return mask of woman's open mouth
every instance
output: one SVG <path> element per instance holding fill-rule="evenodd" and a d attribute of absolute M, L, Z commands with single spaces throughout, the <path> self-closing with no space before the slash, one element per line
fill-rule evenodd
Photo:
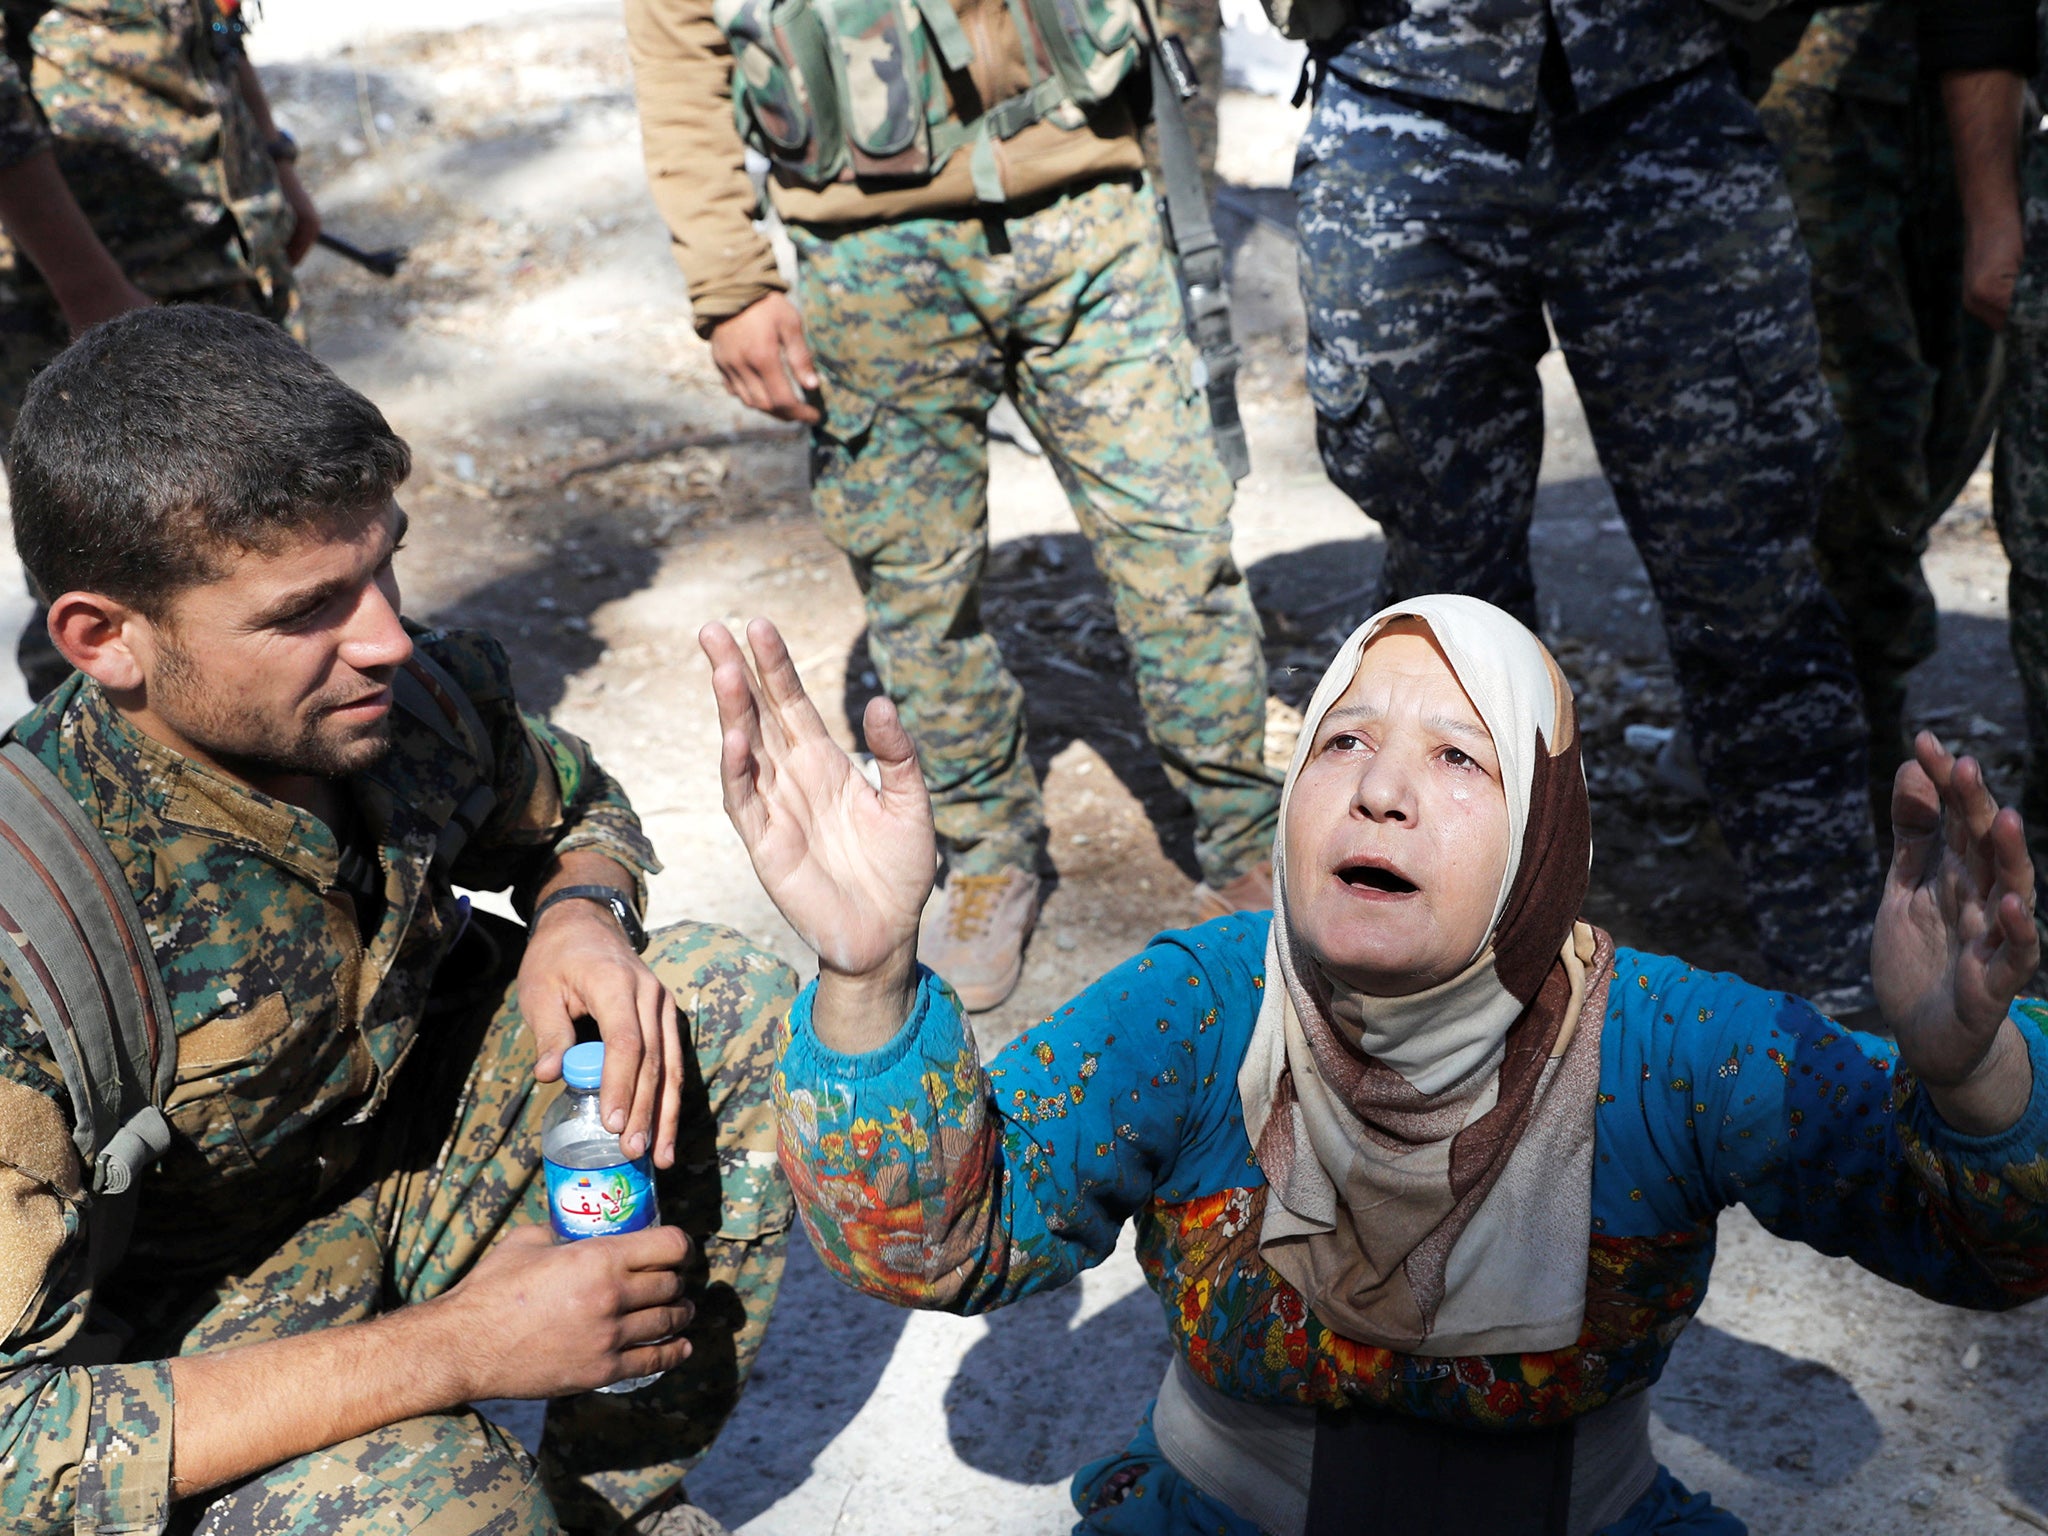
<path fill-rule="evenodd" d="M 1392 869 L 1372 864 L 1356 864 L 1337 870 L 1339 878 L 1356 890 L 1395 894 L 1410 894 L 1419 889 L 1415 884 Z"/>

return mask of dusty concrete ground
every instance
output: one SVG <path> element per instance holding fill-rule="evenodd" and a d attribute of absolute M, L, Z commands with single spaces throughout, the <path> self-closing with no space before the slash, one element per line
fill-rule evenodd
<path fill-rule="evenodd" d="M 303 0 L 272 0 L 254 46 L 332 228 L 365 244 L 412 247 L 403 275 L 387 283 L 319 254 L 303 270 L 317 350 L 380 402 L 416 448 L 412 545 L 401 567 L 413 614 L 492 627 L 511 644 L 528 700 L 591 739 L 640 804 L 668 870 L 654 885 L 654 917 L 716 919 L 805 959 L 757 887 L 718 806 L 712 705 L 692 633 L 703 620 L 767 614 L 783 624 L 809 683 L 844 726 L 871 690 L 853 581 L 808 517 L 804 452 L 794 439 L 688 449 L 661 446 L 676 434 L 758 428 L 719 389 L 644 192 L 622 37 L 614 5 L 365 0 L 344 12 Z M 800 1244 L 753 1390 L 690 1486 L 699 1502 L 752 1536 L 975 1530 L 1020 1536 L 1066 1529 L 1065 1477 L 1123 1441 L 1149 1398 L 1167 1357 L 1154 1305 L 1126 1251 L 1066 1291 L 983 1320 L 904 1314 L 838 1287 Z M 1656 1449 L 1688 1484 L 1708 1488 L 1760 1533 L 2048 1530 L 2048 1415 L 2033 1387 L 2048 1371 L 2048 1313 L 1974 1317 L 1920 1301 L 1855 1269 L 1773 1240 L 1738 1212 L 1727 1217 L 1713 1294 L 1656 1392 Z M 978 1025 L 990 1049 L 1189 910 L 1188 824 L 1145 747 L 1105 594 L 1045 465 L 1001 444 L 992 457 L 990 622 L 1027 689 L 1059 873 L 1017 997 Z M 1605 490 L 1561 359 L 1543 365 L 1552 414 L 1534 541 L 1547 632 L 1582 689 L 1599 840 L 1592 914 L 1630 942 L 1741 970 L 1756 965 L 1733 869 L 1709 821 L 1657 784 L 1625 728 L 1672 724 L 1677 706 L 1645 580 Z M 1237 550 L 1268 621 L 1276 726 L 1305 695 L 1333 641 L 1367 607 L 1381 549 L 1376 529 L 1321 477 L 1300 370 L 1301 327 L 1283 187 L 1298 117 L 1276 101 L 1235 93 L 1226 100 L 1225 221 L 1235 242 L 1245 404 L 1257 471 L 1239 490 Z M 2003 569 L 1978 483 L 1940 530 L 1928 564 L 1943 607 L 1943 650 L 1914 688 L 1919 717 L 1984 754 L 2009 783 L 2022 737 L 2004 638 Z M 0 571 L 0 623 L 9 623 L 13 574 Z"/>

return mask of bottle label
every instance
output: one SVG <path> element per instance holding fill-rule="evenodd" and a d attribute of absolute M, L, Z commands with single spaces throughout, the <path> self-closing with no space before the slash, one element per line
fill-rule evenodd
<path fill-rule="evenodd" d="M 571 1169 L 544 1159 L 551 1222 L 558 1237 L 569 1240 L 631 1232 L 654 1224 L 656 1216 L 655 1196 L 650 1175 L 639 1163 L 629 1162 L 598 1169 Z"/>

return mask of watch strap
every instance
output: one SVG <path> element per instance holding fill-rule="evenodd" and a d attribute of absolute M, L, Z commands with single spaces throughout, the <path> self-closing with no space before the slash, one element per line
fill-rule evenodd
<path fill-rule="evenodd" d="M 529 927 L 536 926 L 543 915 L 555 905 L 570 900 L 589 900 L 610 909 L 635 953 L 644 951 L 648 941 L 644 927 L 627 896 L 616 887 L 593 884 L 565 887 L 551 893 L 535 907 L 529 920 Z"/>

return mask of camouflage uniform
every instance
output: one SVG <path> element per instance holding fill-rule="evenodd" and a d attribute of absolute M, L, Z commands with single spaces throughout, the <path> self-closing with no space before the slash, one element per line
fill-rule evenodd
<path fill-rule="evenodd" d="M 240 36 L 221 0 L 0 0 L 0 169 L 48 147 L 87 220 L 132 283 L 156 299 L 218 304 L 271 318 L 304 340 L 297 293 L 285 248 L 295 223 L 259 131 L 233 77 Z M 0 443 L 10 431 L 29 381 L 69 341 L 68 327 L 40 273 L 0 233 Z M 68 669 L 47 642 L 39 614 L 23 637 L 22 664 L 34 693 L 46 692 Z"/>
<path fill-rule="evenodd" d="M 1527 539 L 1544 430 L 1536 363 L 1546 349 L 1545 307 L 1567 354 L 1611 488 L 1655 586 L 1714 811 L 1742 869 L 1765 954 L 1809 990 L 1856 985 L 1865 976 L 1875 871 L 1856 680 L 1810 546 L 1818 497 L 1839 436 L 1820 374 L 1807 266 L 1777 163 L 1723 56 L 1722 27 L 1699 3 L 1476 0 L 1384 27 L 1333 51 L 1298 158 L 1296 184 L 1309 338 L 1308 377 L 1327 471 L 1386 532 L 1381 602 L 1432 589 L 1471 593 L 1536 622 Z"/>
<path fill-rule="evenodd" d="M 1962 220 L 1937 86 L 1919 74 L 1913 5 L 1906 0 L 1815 11 L 1793 53 L 1774 68 L 1759 113 L 1781 156 L 1813 271 L 1813 294 L 1822 343 L 1822 365 L 1844 433 L 1843 448 L 1821 505 L 1815 543 L 1823 579 L 1842 609 L 1868 721 L 1873 805 L 1884 817 L 1893 773 L 1905 757 L 1905 677 L 1936 648 L 1936 606 L 1919 563 L 1940 510 L 1931 500 L 1929 438 L 1936 424 L 1939 374 L 1956 371 L 1965 347 L 1988 348 L 1989 332 L 1966 333 L 1960 310 Z"/>
<path fill-rule="evenodd" d="M 810 345 L 825 380 L 826 420 L 813 435 L 813 500 L 829 537 L 849 554 L 867 600 L 870 654 L 918 743 L 940 833 L 954 868 L 973 874 L 1032 864 L 1044 831 L 1036 777 L 1026 756 L 1021 691 L 979 619 L 979 587 L 987 556 L 987 411 L 1006 388 L 1050 457 L 1112 590 L 1151 736 L 1172 781 L 1194 803 L 1199 863 L 1211 885 L 1226 882 L 1268 855 L 1277 805 L 1276 781 L 1262 763 L 1264 676 L 1257 617 L 1230 549 L 1232 488 L 1218 461 L 1152 199 L 1126 180 L 1104 180 L 1075 191 L 970 217 L 911 217 L 836 234 L 796 226 L 801 304 Z"/>
<path fill-rule="evenodd" d="M 0 972 L 0 1356 L 0 1524 L 11 1530 L 198 1528 L 226 1532 L 556 1531 L 605 1529 L 671 1491 L 729 1414 L 761 1339 L 782 1266 L 790 1202 L 775 1157 L 767 1078 L 795 982 L 787 967 L 725 931 L 690 924 L 657 935 L 648 962 L 678 998 L 694 1052 L 676 1168 L 658 1177 L 664 1215 L 693 1236 L 694 1354 L 686 1365 L 633 1395 L 569 1398 L 552 1405 L 538 1463 L 471 1412 L 415 1418 L 283 1465 L 217 1496 L 169 1507 L 170 1357 L 353 1321 L 446 1291 L 510 1222 L 543 1220 L 537 1121 L 556 1089 L 532 1081 L 533 1049 L 511 991 L 524 930 L 470 914 L 450 883 L 530 894 L 557 853 L 590 848 L 640 875 L 658 867 L 625 798 L 579 740 L 517 710 L 503 651 L 480 635 L 420 636 L 487 722 L 489 758 L 456 751 L 429 724 L 398 715 L 388 757 L 348 785 L 385 877 L 381 919 L 361 937 L 332 831 L 312 815 L 237 785 L 140 736 L 84 677 L 73 677 L 15 731 L 72 788 L 129 876 L 164 978 L 178 1032 L 178 1080 L 167 1106 L 176 1139 L 147 1180 L 127 1256 L 96 1289 L 85 1264 L 85 1210 L 63 1088 L 15 986 Z M 480 783 L 493 786 L 496 809 L 448 862 L 454 812 Z"/>

